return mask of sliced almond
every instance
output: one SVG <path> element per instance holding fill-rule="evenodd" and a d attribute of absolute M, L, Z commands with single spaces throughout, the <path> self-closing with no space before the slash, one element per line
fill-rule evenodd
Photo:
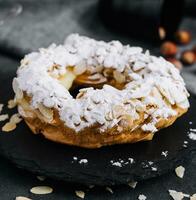
<path fill-rule="evenodd" d="M 82 199 L 84 199 L 85 195 L 86 194 L 82 191 L 75 191 L 76 196 L 77 196 Z"/>
<path fill-rule="evenodd" d="M 34 194 L 38 194 L 42 195 L 45 194 L 49 194 L 53 192 L 53 189 L 51 187 L 47 186 L 38 186 L 31 188 L 30 192 Z"/>
<path fill-rule="evenodd" d="M 183 178 L 185 170 L 186 169 L 182 166 L 180 166 L 176 168 L 175 171 L 176 175 L 180 178 Z"/>
<path fill-rule="evenodd" d="M 117 82 L 121 84 L 124 83 L 125 83 L 126 79 L 125 75 L 124 75 L 118 71 L 114 71 L 113 74 L 114 78 Z"/>
<path fill-rule="evenodd" d="M 105 114 L 105 119 L 108 121 L 112 121 L 113 119 L 113 117 L 112 112 L 109 112 Z"/>
<path fill-rule="evenodd" d="M 16 127 L 16 124 L 14 123 L 8 122 L 2 127 L 2 131 L 7 132 L 13 131 Z"/>
<path fill-rule="evenodd" d="M 50 121 L 54 120 L 53 119 L 53 110 L 44 106 L 45 105 L 39 104 L 38 109 L 39 107 L 39 110 L 43 116 L 49 120 Z"/>
<path fill-rule="evenodd" d="M 0 121 L 4 121 L 9 118 L 8 114 L 2 114 L 4 115 L 0 115 Z"/>
<path fill-rule="evenodd" d="M 14 199 L 16 200 L 33 200 L 31 199 L 23 196 L 19 196 Z"/>
<path fill-rule="evenodd" d="M 22 118 L 21 118 L 19 113 L 15 113 L 17 114 L 13 114 L 10 119 L 10 123 L 14 123 L 17 124 L 22 121 Z"/>
<path fill-rule="evenodd" d="M 76 76 L 72 71 L 67 71 L 65 75 L 62 76 L 58 79 L 63 86 L 68 90 L 72 87 L 73 81 L 75 80 Z"/>
<path fill-rule="evenodd" d="M 194 194 L 190 197 L 190 200 L 196 200 L 196 193 Z"/>
<path fill-rule="evenodd" d="M 171 197 L 175 200 L 181 200 L 185 197 L 189 197 L 190 196 L 181 192 L 178 192 L 174 190 L 169 190 L 169 193 Z"/>
<path fill-rule="evenodd" d="M 79 84 L 87 84 L 91 85 L 89 84 L 93 85 L 100 84 L 107 82 L 107 79 L 103 76 L 102 75 L 97 73 L 98 74 L 91 75 L 83 74 L 77 77 L 75 81 Z"/>
<path fill-rule="evenodd" d="M 12 99 L 8 101 L 8 106 L 6 106 L 10 109 L 14 108 L 15 106 L 16 108 L 17 103 L 15 99 Z"/>
<path fill-rule="evenodd" d="M 18 82 L 16 78 L 14 78 L 13 81 L 12 85 L 13 87 L 14 93 L 15 91 L 16 99 L 22 99 L 23 97 L 23 92 L 19 87 L 19 86 Z"/>

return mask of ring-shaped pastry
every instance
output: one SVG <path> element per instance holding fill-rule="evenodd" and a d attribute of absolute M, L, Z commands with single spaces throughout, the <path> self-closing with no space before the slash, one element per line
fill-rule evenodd
<path fill-rule="evenodd" d="M 19 112 L 34 133 L 41 133 L 47 138 L 53 141 L 76 146 L 91 148 L 97 148 L 106 145 L 125 143 L 131 143 L 144 140 L 151 140 L 155 132 L 162 128 L 169 126 L 180 116 L 187 111 L 189 106 L 188 97 L 189 95 L 185 87 L 185 84 L 178 70 L 170 63 L 161 57 L 150 56 L 149 51 L 143 52 L 142 48 L 138 47 L 123 46 L 119 41 L 112 41 L 108 43 L 92 39 L 75 34 L 71 34 L 66 39 L 63 45 L 58 46 L 53 44 L 47 48 L 39 49 L 39 52 L 34 52 L 25 56 L 17 72 L 17 76 L 13 81 L 13 87 Z M 79 88 L 81 88 L 75 98 L 71 94 Z"/>

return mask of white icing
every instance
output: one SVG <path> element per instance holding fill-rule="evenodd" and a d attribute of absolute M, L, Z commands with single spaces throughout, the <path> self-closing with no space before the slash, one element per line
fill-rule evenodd
<path fill-rule="evenodd" d="M 85 128 L 93 125 L 97 123 L 101 125 L 100 130 L 101 132 L 118 124 L 122 115 L 129 115 L 134 120 L 139 119 L 138 111 L 145 111 L 145 119 L 149 117 L 152 119 L 141 127 L 145 131 L 156 132 L 157 130 L 155 126 L 160 118 L 167 118 L 177 113 L 170 106 L 175 104 L 183 108 L 189 108 L 188 96 L 188 92 L 186 91 L 185 84 L 177 69 L 163 58 L 151 56 L 148 51 L 142 54 L 142 48 L 138 47 L 123 46 L 119 41 L 113 41 L 108 43 L 101 41 L 96 41 L 92 39 L 74 34 L 70 34 L 63 45 L 56 46 L 54 43 L 46 49 L 42 48 L 38 52 L 34 52 L 25 56 L 17 72 L 17 76 L 14 81 L 22 91 L 25 91 L 28 95 L 32 97 L 31 106 L 36 109 L 40 103 L 47 107 L 57 109 L 61 120 L 64 121 L 65 125 L 73 129 L 78 132 Z M 71 96 L 69 92 L 59 81 L 56 77 L 65 74 L 68 66 L 79 67 L 83 66 L 92 70 L 96 71 L 98 66 L 102 66 L 105 68 L 111 68 L 123 74 L 127 74 L 129 81 L 123 90 L 119 90 L 109 85 L 104 85 L 102 89 L 85 88 L 80 91 L 83 95 L 75 99 Z M 145 107 L 149 105 L 156 105 L 147 111 Z M 59 66 L 52 70 L 53 65 Z M 165 101 L 162 96 L 168 100 Z"/>

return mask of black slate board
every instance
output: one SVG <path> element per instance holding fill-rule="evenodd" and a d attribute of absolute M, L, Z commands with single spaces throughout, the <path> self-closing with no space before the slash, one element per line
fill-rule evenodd
<path fill-rule="evenodd" d="M 123 184 L 135 179 L 137 181 L 161 175 L 173 169 L 180 164 L 188 160 L 192 150 L 196 150 L 196 142 L 189 139 L 187 135 L 189 128 L 196 128 L 196 117 L 195 113 L 196 105 L 196 101 L 195 97 L 190 97 L 191 106 L 189 112 L 182 117 L 172 126 L 159 132 L 151 142 L 142 142 L 134 144 L 118 145 L 91 150 L 57 144 L 49 141 L 38 135 L 33 135 L 24 122 L 20 123 L 17 128 L 11 133 L 0 133 L 0 153 L 9 159 L 19 167 L 30 171 L 37 174 L 41 174 L 56 179 L 72 182 L 76 182 L 86 184 L 106 185 L 119 184 Z M 6 103 L 8 99 L 12 99 L 13 95 L 11 88 L 11 83 L 13 75 L 8 76 L 1 73 L 0 84 L 2 86 L 6 85 L 6 87 L 1 87 L 0 94 L 2 101 Z M 111 164 L 111 160 L 115 161 L 123 161 L 122 167 L 115 166 Z M 87 159 L 88 163 L 79 164 L 80 159 Z M 162 151 L 168 151 L 168 157 L 161 155 Z M 188 142 L 187 147 L 183 147 L 185 139 Z M 133 158 L 134 162 L 130 165 L 129 158 Z M 157 171 L 153 171 L 152 167 L 157 168 Z M 72 158 L 77 157 L 77 162 Z M 188 123 L 192 120 L 192 124 Z"/>

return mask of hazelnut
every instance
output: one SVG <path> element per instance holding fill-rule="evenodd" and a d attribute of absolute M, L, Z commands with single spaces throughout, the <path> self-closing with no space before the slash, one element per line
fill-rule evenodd
<path fill-rule="evenodd" d="M 171 62 L 177 69 L 181 70 L 183 66 L 181 62 L 175 58 L 167 58 L 167 61 Z"/>
<path fill-rule="evenodd" d="M 196 44 L 192 49 L 192 51 L 195 55 L 196 57 Z"/>
<path fill-rule="evenodd" d="M 187 31 L 183 30 L 179 30 L 181 31 L 176 32 L 175 36 L 176 40 L 179 44 L 188 44 L 189 43 L 191 39 L 191 34 Z"/>
<path fill-rule="evenodd" d="M 181 56 L 181 61 L 186 65 L 192 65 L 196 60 L 196 58 L 194 57 L 196 57 L 193 51 L 189 50 L 185 51 L 184 51 Z"/>
<path fill-rule="evenodd" d="M 161 46 L 160 50 L 162 55 L 166 57 L 171 57 L 175 56 L 178 50 L 176 44 L 172 43 L 174 42 L 167 41 L 165 42 L 161 45 Z"/>

